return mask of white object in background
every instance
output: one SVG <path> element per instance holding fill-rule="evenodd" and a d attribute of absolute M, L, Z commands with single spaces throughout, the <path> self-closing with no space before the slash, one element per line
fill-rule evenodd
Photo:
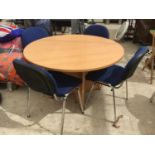
<path fill-rule="evenodd" d="M 123 38 L 128 29 L 129 25 L 129 21 L 128 20 L 124 22 L 123 23 L 118 30 L 115 35 L 115 40 L 119 41 L 120 40 Z"/>

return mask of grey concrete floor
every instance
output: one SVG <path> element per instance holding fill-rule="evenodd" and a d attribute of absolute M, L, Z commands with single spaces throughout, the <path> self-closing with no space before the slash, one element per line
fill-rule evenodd
<path fill-rule="evenodd" d="M 113 113 L 113 103 L 112 94 L 109 88 L 106 87 L 102 87 L 101 90 L 95 90 L 90 98 L 89 102 L 86 106 L 85 115 L 81 114 L 80 108 L 78 102 L 72 94 L 67 101 L 64 129 L 64 134 L 75 135 L 88 135 L 96 134 L 94 135 L 102 134 L 100 135 L 111 134 L 117 134 L 121 135 L 126 134 L 155 134 L 155 103 L 150 103 L 149 99 L 155 90 L 155 80 L 153 85 L 149 84 L 149 79 L 150 73 L 148 69 L 142 70 L 144 63 L 145 57 L 140 64 L 137 69 L 133 77 L 128 80 L 129 92 L 129 98 L 127 102 L 125 102 L 125 85 L 121 88 L 116 91 L 116 95 L 117 115 L 122 114 L 123 118 L 119 121 L 120 128 L 116 128 L 112 127 Z M 3 101 L 0 107 L 0 134 L 24 134 L 28 135 L 33 134 L 59 134 L 60 127 L 61 113 L 61 104 L 51 99 L 51 97 L 42 94 L 34 91 L 31 92 L 31 117 L 28 119 L 26 116 L 26 88 L 23 87 L 13 91 L 14 92 L 10 92 L 6 89 L 0 90 L 3 97 Z M 138 48 L 139 46 L 138 44 L 134 44 L 130 41 L 120 41 L 125 50 L 125 54 L 123 58 L 119 63 L 121 65 L 125 65 Z M 116 31 L 119 25 L 107 25 L 109 29 L 112 40 Z"/>

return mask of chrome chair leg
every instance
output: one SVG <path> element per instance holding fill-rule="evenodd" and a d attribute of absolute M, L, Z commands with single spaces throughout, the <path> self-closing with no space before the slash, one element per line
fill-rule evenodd
<path fill-rule="evenodd" d="M 29 119 L 30 115 L 30 101 L 29 103 L 30 99 L 30 88 L 28 86 L 27 93 L 27 116 Z"/>
<path fill-rule="evenodd" d="M 84 104 L 82 102 L 80 90 L 78 88 L 78 95 L 80 106 L 82 112 L 84 115 Z"/>
<path fill-rule="evenodd" d="M 65 112 L 66 101 L 67 97 L 65 95 L 63 102 L 62 112 L 61 125 L 61 129 L 60 134 L 63 135 L 64 122 Z"/>
<path fill-rule="evenodd" d="M 126 79 L 126 100 L 128 100 L 128 83 Z"/>
<path fill-rule="evenodd" d="M 113 87 L 112 89 L 113 97 L 113 101 L 114 113 L 114 121 L 116 121 L 116 110 L 115 97 L 115 91 Z"/>
<path fill-rule="evenodd" d="M 113 93 L 113 99 L 114 113 L 114 118 L 113 127 L 117 128 L 121 127 L 116 124 L 120 121 L 118 120 L 123 117 L 123 115 L 119 115 L 117 118 L 116 110 L 115 97 L 115 90 L 113 86 L 112 89 L 111 89 Z"/>
<path fill-rule="evenodd" d="M 93 90 L 96 84 L 94 83 L 93 83 L 91 88 L 88 94 L 85 104 L 87 104 Z"/>

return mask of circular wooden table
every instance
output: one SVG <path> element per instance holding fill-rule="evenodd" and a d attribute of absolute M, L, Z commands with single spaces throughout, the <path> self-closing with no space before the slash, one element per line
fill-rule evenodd
<path fill-rule="evenodd" d="M 24 50 L 24 56 L 28 61 L 32 63 L 46 68 L 52 70 L 60 71 L 62 72 L 81 73 L 82 83 L 81 90 L 82 100 L 84 104 L 85 86 L 85 76 L 88 71 L 92 71 L 105 68 L 110 66 L 116 63 L 122 58 L 124 54 L 124 50 L 122 46 L 118 43 L 112 40 L 94 36 L 88 35 L 63 35 L 59 36 L 54 36 L 41 39 L 33 42 L 28 45 Z"/>

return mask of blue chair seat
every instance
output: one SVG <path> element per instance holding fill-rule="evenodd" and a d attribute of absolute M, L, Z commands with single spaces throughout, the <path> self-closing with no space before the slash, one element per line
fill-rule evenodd
<path fill-rule="evenodd" d="M 57 90 L 56 88 L 57 93 L 56 91 L 57 94 L 55 95 L 60 96 L 66 96 L 64 95 L 70 92 L 74 89 L 80 85 L 81 81 L 82 80 L 75 77 L 64 74 L 59 72 L 53 71 L 49 71 L 49 73 L 51 73 L 57 84 Z"/>
<path fill-rule="evenodd" d="M 105 69 L 94 71 L 87 74 L 86 79 L 89 80 L 97 82 L 111 84 L 111 86 L 115 86 L 121 83 L 122 81 L 122 77 L 124 73 L 125 69 L 123 67 L 116 65 L 112 65 L 114 66 Z"/>
<path fill-rule="evenodd" d="M 103 69 L 96 71 L 91 72 L 87 74 L 86 79 L 89 80 L 93 81 L 93 83 L 92 88 L 91 88 L 87 98 L 86 103 L 87 103 L 89 97 L 96 83 L 99 83 L 110 87 L 112 92 L 113 92 L 114 114 L 114 121 L 113 125 L 114 127 L 118 127 L 117 124 L 118 121 L 122 116 L 117 117 L 116 111 L 115 96 L 115 89 L 117 88 L 121 88 L 119 87 L 123 85 L 121 85 L 118 87 L 117 86 L 125 81 L 126 81 L 126 101 L 128 98 L 128 94 L 127 79 L 131 77 L 134 73 L 138 65 L 144 56 L 148 51 L 148 48 L 146 47 L 140 47 L 130 60 L 128 62 L 124 68 L 120 66 L 116 65 L 114 65 L 105 69 Z"/>

